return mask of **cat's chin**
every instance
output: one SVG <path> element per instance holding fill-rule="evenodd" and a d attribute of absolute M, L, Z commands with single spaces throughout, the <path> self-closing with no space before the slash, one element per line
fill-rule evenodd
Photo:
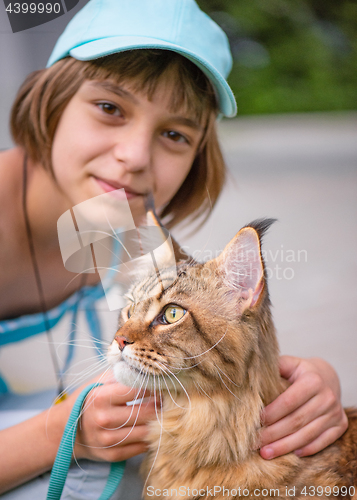
<path fill-rule="evenodd" d="M 153 391 L 155 392 L 164 393 L 174 391 L 176 395 L 181 392 L 186 392 L 182 384 L 178 383 L 177 386 L 172 384 L 172 380 L 168 379 L 164 383 L 161 376 L 150 374 L 131 365 L 123 359 L 119 361 L 116 361 L 113 365 L 113 374 L 116 381 L 128 387 Z"/>
<path fill-rule="evenodd" d="M 121 360 L 116 362 L 113 366 L 113 372 L 115 380 L 120 383 L 129 387 L 141 388 L 143 384 L 145 378 L 145 374 L 143 374 L 137 369 L 131 366 L 124 360 Z"/>

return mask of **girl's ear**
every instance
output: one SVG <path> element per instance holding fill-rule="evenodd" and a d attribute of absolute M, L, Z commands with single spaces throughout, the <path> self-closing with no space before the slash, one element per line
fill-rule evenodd
<path fill-rule="evenodd" d="M 231 288 L 237 291 L 244 302 L 244 308 L 253 307 L 257 302 L 260 296 L 264 286 L 264 266 L 261 255 L 259 233 L 252 227 L 243 227 L 225 248 L 221 255 L 215 260 L 220 272 L 224 274 L 224 280 Z"/>

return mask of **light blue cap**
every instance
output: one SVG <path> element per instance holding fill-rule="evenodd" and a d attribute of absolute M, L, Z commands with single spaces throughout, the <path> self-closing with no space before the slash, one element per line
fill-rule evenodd
<path fill-rule="evenodd" d="M 78 60 L 90 60 L 127 50 L 140 49 L 163 49 L 178 52 L 196 64 L 210 80 L 215 90 L 221 113 L 229 117 L 235 116 L 237 109 L 235 98 L 226 80 L 232 66 L 232 58 L 227 37 L 220 27 L 207 15 L 199 9 L 194 0 L 90 0 L 69 23 L 57 42 L 46 67 L 69 55 Z"/>

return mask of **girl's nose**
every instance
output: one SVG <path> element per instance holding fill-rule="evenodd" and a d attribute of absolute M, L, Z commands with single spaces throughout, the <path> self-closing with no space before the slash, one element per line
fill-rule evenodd
<path fill-rule="evenodd" d="M 126 170 L 132 172 L 137 172 L 146 170 L 151 167 L 152 157 L 153 140 L 149 131 L 143 127 L 133 126 L 124 131 L 126 132 L 118 134 L 118 138 L 114 147 L 114 154 L 116 159 L 121 162 Z"/>

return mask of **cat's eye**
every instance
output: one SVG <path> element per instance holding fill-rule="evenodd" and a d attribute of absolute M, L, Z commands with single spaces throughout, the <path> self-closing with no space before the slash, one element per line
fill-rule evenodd
<path fill-rule="evenodd" d="M 164 321 L 171 324 L 178 321 L 183 317 L 186 312 L 182 307 L 174 305 L 169 305 L 165 310 L 163 315 Z"/>
<path fill-rule="evenodd" d="M 135 306 L 135 305 L 136 304 L 132 303 L 129 308 L 127 312 L 127 315 L 128 319 L 131 317 L 134 312 Z"/>

